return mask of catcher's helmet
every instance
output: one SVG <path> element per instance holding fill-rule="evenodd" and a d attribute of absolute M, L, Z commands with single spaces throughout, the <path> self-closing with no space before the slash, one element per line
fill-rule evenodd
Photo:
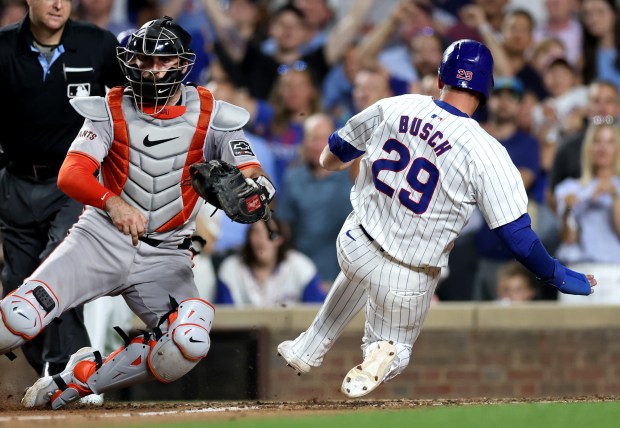
<path fill-rule="evenodd" d="M 481 95 L 481 106 L 485 103 L 494 86 L 493 71 L 493 59 L 490 50 L 483 44 L 477 41 L 465 39 L 454 42 L 444 51 L 441 63 L 439 67 L 439 78 L 442 83 L 454 87 L 473 91 Z"/>
<path fill-rule="evenodd" d="M 117 57 L 124 74 L 132 89 L 135 103 L 138 108 L 143 111 L 145 106 L 153 107 L 153 111 L 148 113 L 153 114 L 161 112 L 168 102 L 178 91 L 181 83 L 188 75 L 195 62 L 196 56 L 190 48 L 191 37 L 181 26 L 172 22 L 172 18 L 165 16 L 164 18 L 150 21 L 145 24 L 128 38 L 126 45 L 117 47 Z M 166 71 L 165 75 L 157 80 L 156 76 L 161 70 L 140 68 L 136 63 L 140 56 L 155 57 L 177 57 L 177 63 Z"/>

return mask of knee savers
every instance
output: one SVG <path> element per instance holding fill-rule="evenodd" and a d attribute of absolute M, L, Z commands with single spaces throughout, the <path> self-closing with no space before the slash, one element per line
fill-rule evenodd
<path fill-rule="evenodd" d="M 2 325 L 0 325 L 0 354 L 4 354 L 20 346 L 26 341 L 36 337 L 58 314 L 58 300 L 49 287 L 44 283 L 37 281 L 28 281 L 5 297 L 0 303 L 0 313 L 2 317 Z"/>
<path fill-rule="evenodd" d="M 145 340 L 137 338 L 107 357 L 103 364 L 97 368 L 93 358 L 88 362 L 82 362 L 74 371 L 75 378 L 97 394 L 150 380 L 154 377 L 161 382 L 168 383 L 178 379 L 190 371 L 208 352 L 210 345 L 209 333 L 213 319 L 214 311 L 213 307 L 204 301 L 197 299 L 189 299 L 182 302 L 168 318 L 168 327 L 158 340 Z"/>
<path fill-rule="evenodd" d="M 210 347 L 210 340 L 209 335 L 214 315 L 214 308 L 205 301 L 198 299 L 189 299 L 182 302 L 177 309 L 177 312 L 172 314 L 169 319 L 167 332 L 157 341 L 148 357 L 148 364 L 151 372 L 160 382 L 169 383 L 181 377 L 187 373 L 203 358 L 207 355 Z"/>

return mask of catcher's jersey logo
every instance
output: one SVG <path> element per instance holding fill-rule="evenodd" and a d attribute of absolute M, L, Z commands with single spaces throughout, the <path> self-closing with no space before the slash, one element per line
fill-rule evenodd
<path fill-rule="evenodd" d="M 235 140 L 237 141 L 231 141 L 230 143 L 234 156 L 255 156 L 250 145 L 248 141 Z"/>
<path fill-rule="evenodd" d="M 149 135 L 148 134 L 144 137 L 143 141 L 143 145 L 147 147 L 151 147 L 170 141 L 177 139 L 178 137 L 156 140 L 151 140 L 149 139 Z"/>

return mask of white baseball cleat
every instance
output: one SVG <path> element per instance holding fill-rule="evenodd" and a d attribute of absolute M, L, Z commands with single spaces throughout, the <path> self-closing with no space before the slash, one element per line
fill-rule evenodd
<path fill-rule="evenodd" d="M 359 398 L 369 393 L 378 387 L 383 381 L 387 375 L 392 364 L 396 357 L 396 348 L 391 342 L 383 341 L 376 342 L 376 347 L 361 364 L 351 369 L 344 378 L 341 388 L 342 393 L 350 398 Z"/>
<path fill-rule="evenodd" d="M 289 340 L 283 342 L 279 344 L 277 348 L 278 354 L 286 360 L 287 365 L 291 367 L 298 372 L 298 374 L 310 372 L 311 366 L 303 361 L 298 357 L 295 354 L 292 348 L 293 341 Z"/>
<path fill-rule="evenodd" d="M 86 396 L 79 399 L 78 403 L 81 405 L 91 407 L 102 407 L 105 401 L 103 392 L 102 394 L 91 394 Z"/>
<path fill-rule="evenodd" d="M 64 370 L 56 376 L 45 376 L 39 379 L 30 387 L 26 391 L 24 396 L 21 401 L 22 405 L 27 408 L 48 406 L 51 405 L 52 409 L 57 409 L 80 398 L 80 394 L 76 388 L 79 387 L 74 383 L 73 368 L 81 361 L 87 359 L 93 359 L 94 348 L 86 347 L 80 349 L 74 354 L 70 358 Z M 60 391 L 59 382 L 65 384 L 65 389 L 60 395 L 56 396 Z M 60 379 L 54 379 L 60 375 Z M 66 388 L 69 383 L 70 387 Z"/>

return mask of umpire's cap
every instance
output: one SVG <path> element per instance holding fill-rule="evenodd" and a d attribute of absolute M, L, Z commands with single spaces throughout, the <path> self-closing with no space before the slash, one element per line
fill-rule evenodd
<path fill-rule="evenodd" d="M 444 84 L 454 87 L 473 91 L 481 95 L 480 100 L 481 106 L 485 103 L 494 86 L 493 71 L 493 59 L 490 50 L 483 44 L 477 41 L 466 39 L 453 42 L 444 52 L 438 73 L 440 81 Z"/>

